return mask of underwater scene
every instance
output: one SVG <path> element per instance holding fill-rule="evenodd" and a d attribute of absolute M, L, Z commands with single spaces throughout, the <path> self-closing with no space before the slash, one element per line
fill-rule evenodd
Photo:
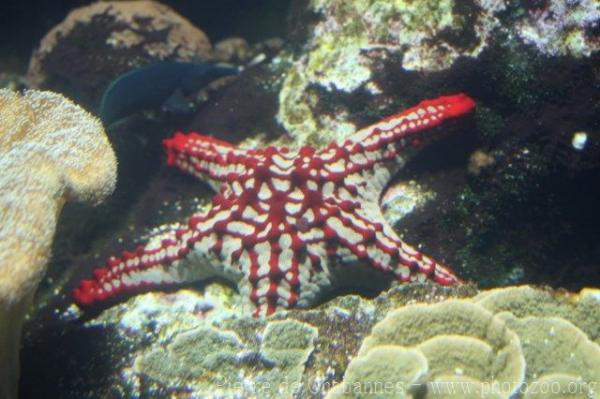
<path fill-rule="evenodd" d="M 600 0 L 418 0 L 24 1 L 4 0 L 0 10 L 0 399 L 227 398 L 600 399 Z"/>

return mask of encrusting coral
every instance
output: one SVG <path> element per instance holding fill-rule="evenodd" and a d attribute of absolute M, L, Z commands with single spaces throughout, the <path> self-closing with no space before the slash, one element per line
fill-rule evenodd
<path fill-rule="evenodd" d="M 272 398 L 287 397 L 284 392 L 292 393 L 301 386 L 307 361 L 315 349 L 315 342 L 318 337 L 318 329 L 310 324 L 291 319 L 269 322 L 256 336 L 261 342 L 250 343 L 237 332 L 219 327 L 203 325 L 186 330 L 173 336 L 146 352 L 142 351 L 136 358 L 131 369 L 133 378 L 181 386 L 191 392 L 210 392 L 213 397 L 251 397 Z M 264 326 L 255 324 L 255 334 Z"/>
<path fill-rule="evenodd" d="M 588 320 L 595 320 L 600 314 L 597 296 L 585 291 L 574 297 L 565 297 L 525 286 L 495 289 L 466 300 L 450 300 L 435 304 L 418 304 L 401 307 L 389 313 L 386 318 L 373 327 L 371 335 L 364 340 L 357 355 L 348 366 L 343 382 L 330 391 L 328 398 L 357 397 L 401 397 L 412 398 L 416 391 L 418 397 L 434 398 L 469 397 L 492 398 L 562 398 L 595 397 L 596 385 L 600 378 L 600 346 L 593 341 L 594 331 L 588 326 Z M 405 370 L 401 373 L 389 373 L 395 364 L 414 364 L 415 370 Z M 420 356 L 425 360 L 423 365 L 414 361 Z"/>
<path fill-rule="evenodd" d="M 69 200 L 76 200 L 96 205 L 113 192 L 116 180 L 116 158 L 101 123 L 91 115 L 63 96 L 52 92 L 28 91 L 23 95 L 7 90 L 0 90 L 0 214 L 0 337 L 0 399 L 16 397 L 18 373 L 18 353 L 21 327 L 28 307 L 36 288 L 43 276 L 50 255 L 52 241 L 59 213 L 64 203 Z"/>

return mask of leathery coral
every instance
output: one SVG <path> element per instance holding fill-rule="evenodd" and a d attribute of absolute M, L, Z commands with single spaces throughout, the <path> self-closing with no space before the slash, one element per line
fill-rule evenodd
<path fill-rule="evenodd" d="M 97 205 L 113 191 L 116 181 L 116 158 L 101 123 L 94 117 L 63 96 L 52 92 L 28 91 L 22 95 L 8 90 L 0 90 L 0 208 L 0 315 L 0 399 L 17 397 L 18 363 L 18 354 L 20 335 L 24 317 L 37 286 L 44 274 L 59 213 L 64 203 L 69 200 L 77 200 Z"/>

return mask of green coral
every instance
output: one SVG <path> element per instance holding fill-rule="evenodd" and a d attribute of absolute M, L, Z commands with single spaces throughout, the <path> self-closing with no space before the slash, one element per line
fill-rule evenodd
<path fill-rule="evenodd" d="M 595 385 L 588 384 L 577 377 L 569 374 L 549 374 L 531 383 L 528 387 L 523 396 L 524 399 L 588 399 L 596 397 L 595 390 Z"/>
<path fill-rule="evenodd" d="M 513 332 L 507 329 L 504 322 L 482 307 L 467 301 L 451 300 L 435 305 L 411 305 L 393 311 L 381 322 L 374 327 L 371 335 L 365 339 L 358 353 L 359 358 L 378 346 L 391 344 L 418 350 L 427 358 L 429 366 L 429 380 L 443 380 L 448 375 L 453 376 L 459 368 L 461 375 L 482 382 L 511 385 L 511 392 L 515 391 L 524 373 L 525 365 L 518 340 Z"/>
<path fill-rule="evenodd" d="M 305 362 L 314 347 L 314 341 L 318 335 L 317 330 L 313 327 L 307 324 L 294 320 L 283 320 L 269 323 L 265 329 L 262 344 L 262 351 L 266 357 L 279 364 L 285 365 Z"/>
<path fill-rule="evenodd" d="M 382 345 L 374 349 L 364 356 L 351 363 L 346 372 L 345 384 L 338 385 L 329 393 L 328 398 L 335 399 L 349 397 L 390 398 L 409 398 L 411 390 L 424 378 L 428 371 L 426 358 L 418 351 L 391 345 Z"/>
<path fill-rule="evenodd" d="M 405 306 L 390 312 L 385 319 L 375 325 L 370 336 L 364 340 L 358 353 L 348 367 L 343 382 L 329 393 L 329 397 L 372 397 L 363 391 L 357 392 L 348 391 L 353 386 L 368 385 L 379 376 L 380 381 L 388 381 L 389 375 L 384 365 L 392 365 L 410 353 L 412 358 L 421 354 L 426 361 L 427 373 L 422 372 L 426 365 L 413 363 L 414 370 L 402 370 L 400 381 L 405 381 L 405 375 L 422 375 L 424 381 L 418 397 L 542 398 L 573 398 L 593 394 L 594 386 L 600 379 L 600 346 L 593 340 L 597 337 L 600 311 L 598 290 L 584 290 L 580 295 L 567 297 L 525 286 L 503 288 L 484 292 L 468 300 L 451 300 L 432 305 L 420 304 Z M 413 397 L 402 395 L 380 397 Z M 375 350 L 378 356 L 369 356 Z"/>
<path fill-rule="evenodd" d="M 526 377 L 529 381 L 536 379 L 537 375 L 553 374 L 557 373 L 575 375 L 580 381 L 595 382 L 600 376 L 600 347 L 588 338 L 583 332 L 570 322 L 562 318 L 556 317 L 527 317 L 520 319 L 509 312 L 500 315 L 510 329 L 521 338 L 523 351 L 528 366 Z"/>
<path fill-rule="evenodd" d="M 211 392 L 228 397 L 243 393 L 248 395 L 257 394 L 263 398 L 278 397 L 284 391 L 291 394 L 301 385 L 305 364 L 315 347 L 318 331 L 314 326 L 296 320 L 270 321 L 264 328 L 262 341 L 259 346 L 248 337 L 242 337 L 233 331 L 203 325 L 175 334 L 167 345 L 159 345 L 136 358 L 133 367 L 134 375 L 142 375 L 161 386 L 177 386 L 181 389 L 192 389 L 196 391 Z M 254 331 L 264 326 L 265 321 L 251 323 L 246 326 Z M 247 372 L 255 374 L 251 384 L 245 384 L 243 375 Z M 239 322 L 237 328 L 244 332 L 243 323 Z"/>
<path fill-rule="evenodd" d="M 557 295 L 550 291 L 541 290 L 528 286 L 520 286 L 495 289 L 484 291 L 472 299 L 493 313 L 509 312 L 520 318 L 531 316 L 540 317 L 561 317 L 575 325 L 597 344 L 600 345 L 600 298 L 597 290 L 583 290 L 581 294 L 574 296 Z"/>
<path fill-rule="evenodd" d="M 263 397 L 279 397 L 284 393 L 290 395 L 297 393 L 302 380 L 305 364 L 314 349 L 314 343 L 318 336 L 318 331 L 314 326 L 295 320 L 271 321 L 264 330 L 260 353 L 265 359 L 272 362 L 276 366 L 271 370 L 267 371 L 256 378 L 257 385 L 270 388 L 262 392 Z"/>
<path fill-rule="evenodd" d="M 142 373 L 155 380 L 167 383 L 182 379 L 189 380 L 196 380 L 203 377 L 207 377 L 211 384 L 217 384 L 236 379 L 237 370 L 235 359 L 236 354 L 244 348 L 241 341 L 234 333 L 219 331 L 210 327 L 200 327 L 176 335 L 172 342 L 164 348 L 160 347 L 137 359 L 134 365 L 134 371 Z M 218 370 L 217 374 L 212 372 Z"/>

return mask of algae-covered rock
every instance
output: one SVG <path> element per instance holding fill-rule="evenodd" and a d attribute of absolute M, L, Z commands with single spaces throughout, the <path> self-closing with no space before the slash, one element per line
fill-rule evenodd
<path fill-rule="evenodd" d="M 500 24 L 495 14 L 505 8 L 502 1 L 475 1 L 462 4 L 454 0 L 434 1 L 349 1 L 340 0 L 328 1 L 312 0 L 308 7 L 321 17 L 310 40 L 310 50 L 296 61 L 287 72 L 279 97 L 278 121 L 300 142 L 337 139 L 341 140 L 353 131 L 354 126 L 342 112 L 336 116 L 324 116 L 318 111 L 319 91 L 309 90 L 313 86 L 329 91 L 354 92 L 361 88 L 374 95 L 381 91 L 371 79 L 390 54 L 402 58 L 397 67 L 407 70 L 434 71 L 448 68 L 460 57 L 475 57 L 487 46 L 491 32 Z M 318 136 L 324 132 L 328 134 L 324 137 Z"/>
<path fill-rule="evenodd" d="M 571 55 L 575 57 L 588 56 L 600 49 L 600 44 L 592 31 L 600 19 L 600 2 L 593 0 L 579 0 L 575 1 L 555 0 L 544 1 L 536 11 L 531 13 L 518 24 L 517 29 L 520 37 L 527 43 L 534 45 L 540 51 L 548 55 Z"/>

